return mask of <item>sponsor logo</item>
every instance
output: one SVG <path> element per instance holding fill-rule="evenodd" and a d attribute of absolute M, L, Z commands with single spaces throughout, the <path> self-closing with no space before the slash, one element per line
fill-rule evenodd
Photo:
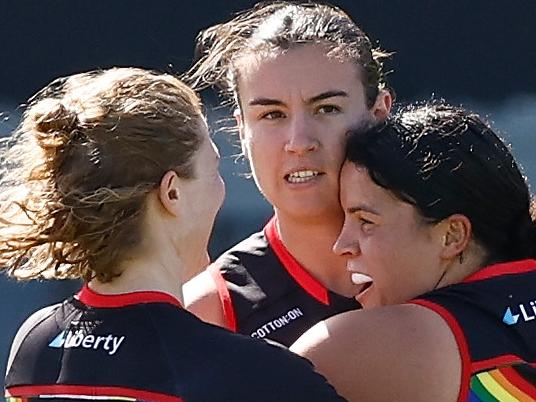
<path fill-rule="evenodd" d="M 251 337 L 258 338 L 263 338 L 275 331 L 289 324 L 293 321 L 299 319 L 305 315 L 299 307 L 295 307 L 286 313 L 281 316 L 271 320 L 251 333 Z"/>
<path fill-rule="evenodd" d="M 52 348 L 65 348 L 63 349 L 73 348 L 93 349 L 94 350 L 101 349 L 105 351 L 110 355 L 114 355 L 118 350 L 125 338 L 125 336 L 115 336 L 111 334 L 104 336 L 90 334 L 86 334 L 81 330 L 63 330 L 47 345 Z"/>
<path fill-rule="evenodd" d="M 510 307 L 508 307 L 503 317 L 503 322 L 508 325 L 513 325 L 517 323 L 519 318 L 519 314 L 513 314 Z"/>
<path fill-rule="evenodd" d="M 521 303 L 517 306 L 518 312 L 517 314 L 512 311 L 514 310 L 510 307 L 507 307 L 502 320 L 506 325 L 514 325 L 521 321 L 522 322 L 528 322 L 536 319 L 536 301 L 531 301 L 527 303 Z"/>

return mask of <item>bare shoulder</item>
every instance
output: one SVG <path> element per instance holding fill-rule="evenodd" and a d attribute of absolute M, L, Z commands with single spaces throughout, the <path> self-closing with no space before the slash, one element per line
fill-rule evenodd
<path fill-rule="evenodd" d="M 422 401 L 453 402 L 457 400 L 461 378 L 461 358 L 454 335 L 444 320 L 436 313 L 424 307 L 416 305 L 401 305 L 368 310 L 354 311 L 340 314 L 316 325 L 299 338 L 291 348 L 295 352 L 311 360 L 321 374 L 325 375 L 340 393 L 350 401 Z"/>
<path fill-rule="evenodd" d="M 183 285 L 183 296 L 186 309 L 204 321 L 213 324 L 224 327 L 226 324 L 222 306 L 217 286 L 210 272 L 208 269 L 199 274 Z"/>

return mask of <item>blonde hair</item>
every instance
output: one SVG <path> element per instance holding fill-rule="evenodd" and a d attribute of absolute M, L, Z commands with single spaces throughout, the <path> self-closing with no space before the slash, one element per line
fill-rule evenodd
<path fill-rule="evenodd" d="M 172 168 L 183 178 L 193 177 L 192 158 L 203 139 L 199 136 L 202 113 L 198 97 L 189 87 L 170 75 L 133 68 L 115 68 L 90 72 L 59 79 L 51 83 L 32 98 L 17 131 L 10 138 L 2 163 L 4 173 L 1 181 L 0 242 L 0 265 L 9 275 L 18 279 L 49 278 L 81 278 L 87 281 L 95 277 L 104 283 L 118 275 L 117 265 L 141 240 L 141 223 L 147 194 L 158 185 L 164 173 Z"/>

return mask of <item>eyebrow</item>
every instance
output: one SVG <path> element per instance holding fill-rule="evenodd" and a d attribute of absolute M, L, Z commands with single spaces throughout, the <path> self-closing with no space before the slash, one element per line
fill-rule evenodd
<path fill-rule="evenodd" d="M 365 205 L 357 205 L 359 206 L 350 207 L 346 208 L 346 212 L 352 214 L 356 213 L 361 211 L 369 213 L 373 213 L 373 214 L 378 215 L 380 214 L 378 211 L 373 208 L 369 207 Z"/>
<path fill-rule="evenodd" d="M 323 100 L 334 97 L 347 97 L 349 96 L 347 92 L 340 90 L 334 90 L 330 91 L 327 91 L 315 96 L 311 98 L 307 101 L 308 104 L 312 104 L 317 102 Z"/>
<path fill-rule="evenodd" d="M 319 94 L 311 98 L 306 101 L 307 104 L 313 104 L 322 100 L 328 99 L 334 97 L 347 97 L 349 96 L 347 92 L 340 90 L 331 90 Z M 248 104 L 250 106 L 260 106 L 275 105 L 279 106 L 284 105 L 284 102 L 278 99 L 271 98 L 259 97 L 260 98 L 255 98 L 249 101 Z"/>

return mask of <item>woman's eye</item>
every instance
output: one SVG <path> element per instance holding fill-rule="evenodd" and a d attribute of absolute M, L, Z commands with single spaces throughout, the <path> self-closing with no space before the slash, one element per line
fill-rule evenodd
<path fill-rule="evenodd" d="M 373 223 L 372 221 L 362 218 L 359 219 L 359 220 L 362 225 L 372 225 Z"/>
<path fill-rule="evenodd" d="M 317 113 L 322 114 L 331 114 L 340 112 L 341 110 L 338 106 L 332 105 L 322 105 L 317 109 Z"/>
<path fill-rule="evenodd" d="M 362 229 L 367 231 L 372 229 L 375 225 L 376 223 L 373 221 L 360 216 L 358 219 L 359 224 Z"/>
<path fill-rule="evenodd" d="M 284 113 L 280 111 L 271 111 L 261 115 L 262 120 L 263 119 L 272 120 L 283 118 L 285 117 Z"/>

